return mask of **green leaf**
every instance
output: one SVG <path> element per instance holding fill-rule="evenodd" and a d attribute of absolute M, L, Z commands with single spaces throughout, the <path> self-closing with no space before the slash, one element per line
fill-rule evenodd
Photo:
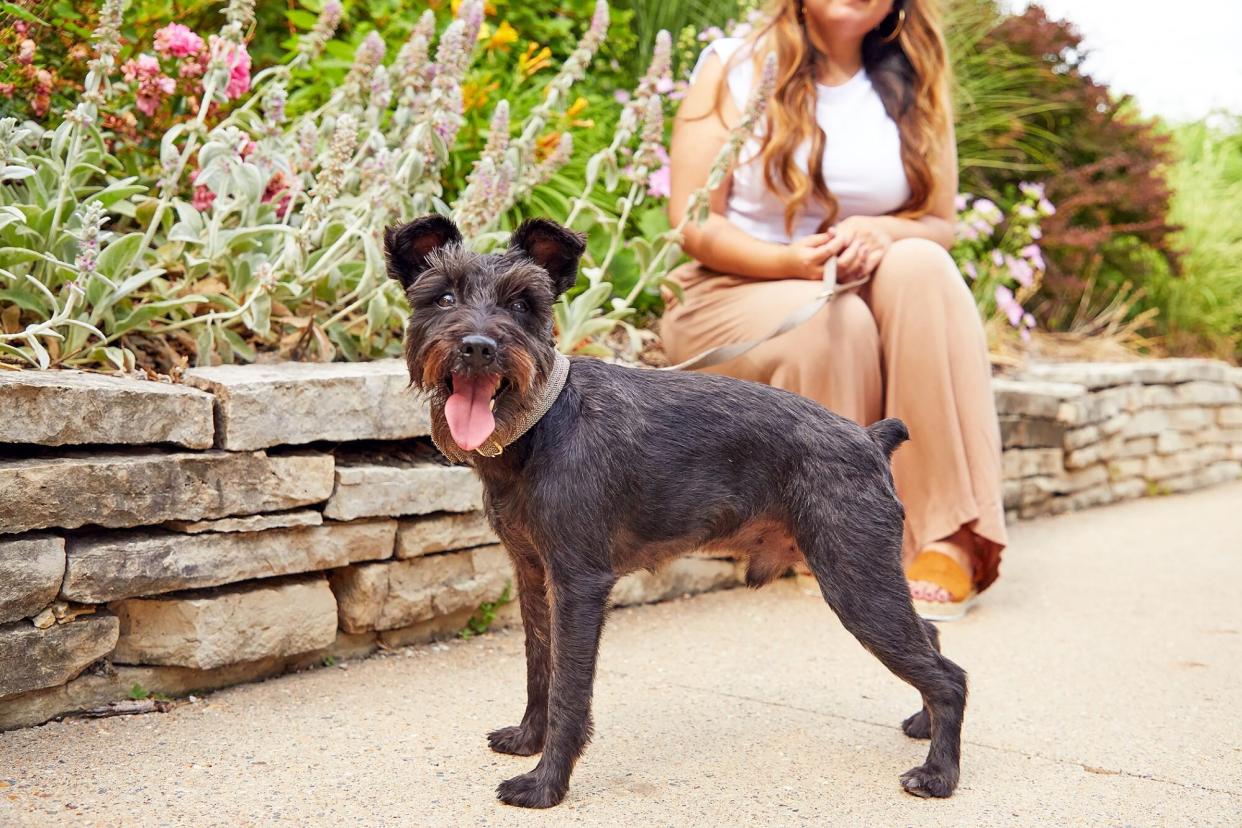
<path fill-rule="evenodd" d="M 131 233 L 114 240 L 103 249 L 98 258 L 97 271 L 111 278 L 116 278 L 127 272 L 134 260 L 139 255 L 143 239 L 143 233 Z"/>
<path fill-rule="evenodd" d="M 196 349 L 195 365 L 199 367 L 209 366 L 213 364 L 214 348 L 214 340 L 212 326 L 208 323 L 200 327 L 195 337 Z"/>
<path fill-rule="evenodd" d="M 255 349 L 251 345 L 244 341 L 240 335 L 231 329 L 221 328 L 220 331 L 222 336 L 228 343 L 233 353 L 240 357 L 247 362 L 253 362 L 256 355 Z"/>
<path fill-rule="evenodd" d="M 18 17 L 28 22 L 51 28 L 52 24 L 44 21 L 32 13 L 18 5 L 8 2 L 0 2 L 0 12 Z"/>
<path fill-rule="evenodd" d="M 0 267 L 10 267 L 24 263 L 41 260 L 40 254 L 36 251 L 24 248 L 10 247 L 0 248 Z"/>
<path fill-rule="evenodd" d="M 50 364 L 50 356 L 44 347 L 39 341 L 37 336 L 29 335 L 26 340 L 34 356 L 34 360 L 40 369 L 47 369 Z"/>
<path fill-rule="evenodd" d="M 367 306 L 367 333 L 370 334 L 374 332 L 383 330 L 386 325 L 390 309 L 385 293 L 381 290 L 372 297 Z"/>
<path fill-rule="evenodd" d="M 97 201 L 104 207 L 109 207 L 117 202 L 148 191 L 147 187 L 130 183 L 137 179 L 129 178 L 115 183 L 89 197 L 85 203 Z"/>
<path fill-rule="evenodd" d="M 309 30 L 313 28 L 317 21 L 317 17 L 308 11 L 301 9 L 287 10 L 285 14 L 288 21 L 298 28 L 304 30 Z"/>

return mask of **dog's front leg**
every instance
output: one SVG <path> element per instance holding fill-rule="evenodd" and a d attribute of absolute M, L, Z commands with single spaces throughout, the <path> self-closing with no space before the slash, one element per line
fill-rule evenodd
<path fill-rule="evenodd" d="M 554 568 L 552 580 L 552 673 L 548 709 L 548 728 L 541 760 L 533 771 L 505 781 L 498 788 L 498 797 L 507 804 L 540 808 L 555 806 L 564 799 L 573 767 L 591 736 L 592 725 L 590 708 L 598 650 L 608 597 L 615 580 L 611 572 L 577 570 L 559 578 Z"/>
<path fill-rule="evenodd" d="M 527 756 L 539 753 L 543 748 L 547 725 L 548 697 L 551 669 L 551 646 L 550 609 L 547 592 L 546 569 L 536 554 L 529 550 L 514 550 L 511 555 L 516 577 L 519 603 L 524 631 L 527 672 L 527 707 L 520 725 L 501 728 L 488 734 L 489 747 L 500 753 Z"/>

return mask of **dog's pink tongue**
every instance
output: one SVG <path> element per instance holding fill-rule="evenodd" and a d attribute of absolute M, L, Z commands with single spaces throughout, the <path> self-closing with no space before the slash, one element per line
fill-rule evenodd
<path fill-rule="evenodd" d="M 452 437 L 459 447 L 466 451 L 472 451 L 482 445 L 495 429 L 495 420 L 491 410 L 491 399 L 500 378 L 494 375 L 471 377 L 454 373 L 452 377 L 452 393 L 445 405 L 444 412 Z"/>

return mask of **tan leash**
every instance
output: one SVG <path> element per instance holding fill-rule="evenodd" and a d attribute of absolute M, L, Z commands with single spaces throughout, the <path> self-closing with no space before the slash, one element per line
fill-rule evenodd
<path fill-rule="evenodd" d="M 838 284 L 837 269 L 837 259 L 834 255 L 825 264 L 823 272 L 823 288 L 811 302 L 794 310 L 770 333 L 758 339 L 718 346 L 707 350 L 685 361 L 657 370 L 693 370 L 711 367 L 736 359 L 764 343 L 788 332 L 809 320 L 828 304 L 839 291 L 846 291 L 859 287 L 869 281 L 870 275 L 846 284 Z"/>

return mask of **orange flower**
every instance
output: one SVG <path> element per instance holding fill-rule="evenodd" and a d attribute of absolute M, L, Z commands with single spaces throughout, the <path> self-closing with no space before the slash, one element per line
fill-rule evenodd
<path fill-rule="evenodd" d="M 490 94 L 498 89 L 499 81 L 494 81 L 490 83 L 480 84 L 473 81 L 467 81 L 462 87 L 463 110 L 468 112 L 481 107 L 488 101 Z"/>
<path fill-rule="evenodd" d="M 544 160 L 556 150 L 561 138 L 561 131 L 552 131 L 540 136 L 536 141 L 536 157 L 540 160 Z"/>
<path fill-rule="evenodd" d="M 502 21 L 496 29 L 487 40 L 486 44 L 486 48 L 493 49 L 498 49 L 507 52 L 510 45 L 517 41 L 518 37 L 517 31 L 506 21 Z"/>
<path fill-rule="evenodd" d="M 518 63 L 518 71 L 525 77 L 529 77 L 551 64 L 551 50 L 547 46 L 540 48 L 538 44 L 531 42 L 523 55 L 519 56 Z"/>

